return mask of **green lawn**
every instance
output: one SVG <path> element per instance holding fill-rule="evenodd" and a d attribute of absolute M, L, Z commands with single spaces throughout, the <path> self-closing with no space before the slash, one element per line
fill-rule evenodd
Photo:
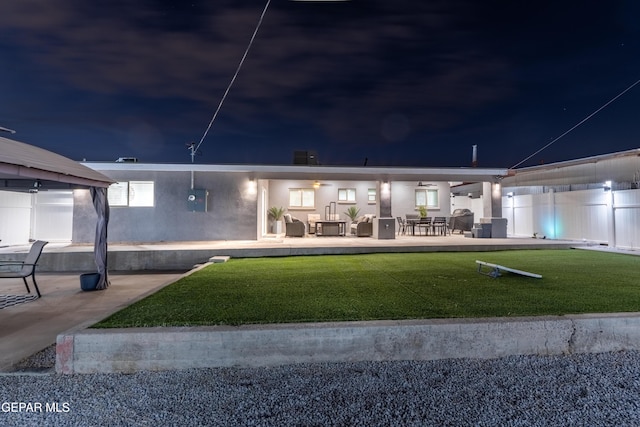
<path fill-rule="evenodd" d="M 565 250 L 530 250 L 514 251 L 313 256 L 277 258 L 233 259 L 226 263 L 209 266 L 175 283 L 115 314 L 93 327 L 175 326 L 360 320 L 472 317 L 561 315 L 574 313 L 623 312 L 640 311 L 640 257 L 608 253 L 569 249 Z M 494 279 L 477 273 L 475 259 L 541 274 L 542 280 L 505 273 L 502 277 Z"/>

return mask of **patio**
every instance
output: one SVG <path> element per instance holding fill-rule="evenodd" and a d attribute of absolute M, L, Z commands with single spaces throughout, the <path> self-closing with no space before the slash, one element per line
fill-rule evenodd
<path fill-rule="evenodd" d="M 109 247 L 109 271 L 172 270 L 187 270 L 198 264 L 206 262 L 213 256 L 229 256 L 237 258 L 250 257 L 339 254 L 350 254 L 394 252 L 486 251 L 543 248 L 567 248 L 583 242 L 526 238 L 486 239 L 467 238 L 459 234 L 442 236 L 399 235 L 392 239 L 380 239 L 350 236 L 338 237 L 317 237 L 310 235 L 300 238 L 270 235 L 259 240 L 238 240 L 195 242 L 167 242 L 155 243 L 133 242 L 110 242 Z M 45 248 L 38 266 L 39 272 L 85 272 L 96 271 L 93 255 L 93 245 L 79 245 L 64 243 L 50 243 Z M 0 248 L 0 260 L 16 259 L 29 251 L 29 245 Z"/>
<path fill-rule="evenodd" d="M 155 273 L 115 274 L 110 275 L 111 286 L 105 291 L 81 292 L 78 274 L 39 274 L 38 279 L 43 296 L 34 301 L 0 309 L 0 372 L 5 372 L 21 360 L 55 343 L 57 335 L 65 331 L 82 329 L 96 322 L 171 283 L 181 277 L 182 273 L 167 272 L 159 274 Z M 23 295 L 27 293 L 21 279 L 4 279 L 1 284 L 2 288 L 0 293 L 4 295 Z"/>

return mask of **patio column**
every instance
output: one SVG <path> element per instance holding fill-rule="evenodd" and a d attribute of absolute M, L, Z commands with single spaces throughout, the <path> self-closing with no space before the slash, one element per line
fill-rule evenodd
<path fill-rule="evenodd" d="M 391 183 L 388 181 L 377 181 L 376 186 L 377 198 L 378 202 L 376 206 L 376 216 L 373 229 L 373 237 L 377 239 L 395 239 L 395 221 L 392 216 L 391 205 Z"/>
<path fill-rule="evenodd" d="M 483 217 L 490 218 L 494 217 L 498 218 L 502 217 L 502 194 L 501 183 L 483 182 Z"/>
<path fill-rule="evenodd" d="M 502 213 L 502 191 L 500 182 L 483 182 L 483 211 L 484 217 L 480 218 L 480 223 L 491 223 L 491 238 L 507 238 L 507 219 L 503 218 Z"/>

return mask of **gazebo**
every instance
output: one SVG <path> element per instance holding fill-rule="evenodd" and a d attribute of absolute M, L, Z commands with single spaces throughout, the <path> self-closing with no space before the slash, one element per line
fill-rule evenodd
<path fill-rule="evenodd" d="M 96 289 L 105 289 L 109 284 L 107 273 L 107 229 L 109 217 L 109 206 L 107 200 L 107 189 L 114 181 L 106 176 L 75 161 L 47 150 L 21 142 L 6 138 L 0 136 L 0 190 L 20 192 L 65 189 L 89 189 L 98 218 L 96 226 L 94 249 L 95 262 L 100 276 Z"/>

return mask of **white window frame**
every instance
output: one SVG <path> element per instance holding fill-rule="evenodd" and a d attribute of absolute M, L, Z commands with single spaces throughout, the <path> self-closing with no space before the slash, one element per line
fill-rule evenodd
<path fill-rule="evenodd" d="M 315 188 L 289 188 L 289 209 L 315 209 Z"/>
<path fill-rule="evenodd" d="M 356 203 L 356 189 L 354 188 L 339 188 L 338 191 L 338 202 L 341 203 L 348 203 L 352 204 Z"/>
<path fill-rule="evenodd" d="M 428 209 L 439 209 L 439 196 L 438 189 L 423 189 L 415 189 L 414 197 L 415 203 L 415 207 L 417 210 L 420 206 L 424 206 Z"/>
<path fill-rule="evenodd" d="M 368 204 L 376 204 L 377 200 L 377 192 L 376 188 L 368 188 L 367 192 L 367 196 Z"/>
<path fill-rule="evenodd" d="M 128 182 L 118 182 L 111 185 L 107 192 L 108 201 L 111 207 L 155 207 L 155 185 L 154 181 L 130 181 Z"/>
<path fill-rule="evenodd" d="M 129 182 L 117 182 L 110 185 L 107 191 L 107 196 L 108 202 L 110 207 L 127 207 L 129 202 Z"/>
<path fill-rule="evenodd" d="M 155 203 L 155 185 L 153 181 L 129 181 L 129 207 L 154 207 Z"/>

